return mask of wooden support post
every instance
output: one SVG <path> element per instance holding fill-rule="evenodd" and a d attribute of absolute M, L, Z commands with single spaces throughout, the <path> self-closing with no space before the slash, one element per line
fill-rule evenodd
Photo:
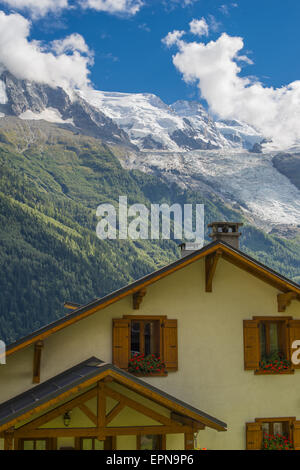
<path fill-rule="evenodd" d="M 99 380 L 97 388 L 97 425 L 99 432 L 98 440 L 104 440 L 105 438 L 104 430 L 106 422 L 106 403 L 105 384 Z"/>
<path fill-rule="evenodd" d="M 13 450 L 14 429 L 15 428 L 10 428 L 4 432 L 4 450 Z"/>
<path fill-rule="evenodd" d="M 143 299 L 143 298 L 146 294 L 146 289 L 144 288 L 133 294 L 133 309 L 138 310 Z"/>
<path fill-rule="evenodd" d="M 285 293 L 279 294 L 277 296 L 278 309 L 278 312 L 285 312 L 286 308 L 290 305 L 291 301 L 297 298 L 297 294 L 294 292 L 289 292 Z"/>
<path fill-rule="evenodd" d="M 194 450 L 194 434 L 192 433 L 185 433 L 185 450 Z"/>
<path fill-rule="evenodd" d="M 40 374 L 41 362 L 41 358 L 42 350 L 44 345 L 43 341 L 37 341 L 34 345 L 34 350 L 33 369 L 33 383 L 40 383 Z"/>
<path fill-rule="evenodd" d="M 205 259 L 205 291 L 208 292 L 212 292 L 212 283 L 213 279 L 216 269 L 219 258 L 223 255 L 221 250 L 217 250 L 216 252 L 206 256 Z"/>

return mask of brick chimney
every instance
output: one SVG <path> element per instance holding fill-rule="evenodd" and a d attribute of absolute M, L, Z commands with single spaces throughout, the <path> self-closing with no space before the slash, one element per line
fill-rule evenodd
<path fill-rule="evenodd" d="M 223 241 L 237 249 L 239 249 L 239 238 L 241 234 L 239 231 L 239 227 L 243 226 L 243 223 L 229 222 L 213 222 L 207 226 L 213 229 L 209 235 L 209 237 L 214 241 Z"/>

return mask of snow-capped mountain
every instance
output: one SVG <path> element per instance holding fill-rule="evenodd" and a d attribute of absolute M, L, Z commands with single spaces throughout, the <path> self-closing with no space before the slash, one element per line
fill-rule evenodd
<path fill-rule="evenodd" d="M 250 149 L 253 145 L 261 142 L 262 136 L 251 127 L 237 121 L 225 122 L 215 122 L 199 102 L 191 101 L 178 101 L 169 106 L 155 95 L 147 93 L 116 93 L 91 90 L 67 92 L 59 87 L 54 89 L 47 85 L 18 79 L 8 72 L 3 72 L 0 78 L 0 116 L 11 115 L 27 120 L 37 120 L 41 119 L 51 122 L 76 127 L 76 129 L 94 137 L 100 138 L 110 142 L 137 146 L 141 150 L 151 150 L 178 151 L 245 148 Z"/>
<path fill-rule="evenodd" d="M 226 131 L 223 135 L 223 127 L 218 128 L 218 126 L 199 102 L 187 101 L 178 101 L 169 106 L 155 95 L 146 93 L 117 93 L 90 90 L 79 93 L 81 97 L 94 107 L 99 109 L 112 119 L 116 124 L 128 134 L 132 142 L 142 150 L 162 150 L 175 151 L 244 148 L 251 148 L 254 143 L 259 143 L 263 137 L 248 125 L 249 139 L 247 135 L 247 126 L 237 122 L 236 139 L 232 137 L 234 130 L 230 128 L 229 139 Z"/>
<path fill-rule="evenodd" d="M 0 76 L 0 122 L 9 126 L 9 120 L 4 116 L 14 116 L 23 120 L 44 120 L 93 137 L 99 138 L 109 144 L 119 144 L 122 151 L 117 154 L 123 166 L 155 174 L 166 180 L 192 190 L 198 190 L 209 197 L 215 195 L 222 199 L 230 207 L 235 208 L 242 212 L 250 222 L 268 231 L 276 229 L 280 226 L 298 226 L 300 219 L 300 192 L 290 175 L 294 175 L 294 166 L 278 170 L 273 160 L 275 153 L 268 143 L 263 145 L 264 153 L 260 153 L 263 136 L 254 128 L 236 120 L 228 121 L 214 121 L 199 102 L 191 101 L 178 101 L 171 105 L 167 105 L 156 95 L 145 93 L 115 93 L 90 90 L 72 92 L 42 84 L 17 79 L 7 71 Z"/>
<path fill-rule="evenodd" d="M 54 89 L 47 85 L 18 79 L 8 72 L 4 72 L 0 78 L 0 116 L 15 116 L 25 120 L 43 120 L 74 127 L 88 135 L 95 137 L 104 139 L 109 142 L 132 146 L 126 133 L 119 128 L 112 120 L 98 109 L 90 105 L 78 96 L 70 97 L 66 91 L 59 87 Z"/>
<path fill-rule="evenodd" d="M 216 120 L 216 126 L 219 132 L 230 142 L 237 147 L 243 147 L 247 149 L 252 149 L 256 144 L 260 144 L 264 139 L 263 135 L 259 133 L 256 129 L 249 125 L 240 121 L 234 120 Z"/>
<path fill-rule="evenodd" d="M 195 127 L 192 119 L 184 116 L 177 112 L 176 105 L 172 106 L 168 106 L 158 97 L 152 94 L 142 93 L 135 94 L 131 93 L 116 93 L 97 91 L 92 90 L 90 91 L 80 92 L 80 96 L 93 106 L 100 109 L 116 123 L 122 129 L 128 134 L 132 142 L 141 149 L 150 149 L 176 151 L 198 149 L 210 149 L 226 147 L 230 148 L 231 144 L 219 133 L 213 122 L 201 106 L 202 115 L 195 110 L 196 121 L 197 126 Z"/>

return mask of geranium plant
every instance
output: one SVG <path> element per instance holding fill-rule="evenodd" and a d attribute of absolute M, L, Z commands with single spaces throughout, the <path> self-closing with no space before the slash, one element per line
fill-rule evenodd
<path fill-rule="evenodd" d="M 276 372 L 284 371 L 289 369 L 291 364 L 289 360 L 285 359 L 283 354 L 280 352 L 275 352 L 267 356 L 265 356 L 260 362 L 260 369 L 267 371 Z"/>
<path fill-rule="evenodd" d="M 149 375 L 160 372 L 164 372 L 165 366 L 160 357 L 155 355 L 156 354 L 151 354 L 146 356 L 143 354 L 139 354 L 135 353 L 129 362 L 129 372 L 134 373 L 138 373 L 142 374 Z"/>
<path fill-rule="evenodd" d="M 277 433 L 277 434 L 273 435 L 265 433 L 264 434 L 262 448 L 264 450 L 291 450 L 293 447 L 292 441 L 283 435 Z"/>

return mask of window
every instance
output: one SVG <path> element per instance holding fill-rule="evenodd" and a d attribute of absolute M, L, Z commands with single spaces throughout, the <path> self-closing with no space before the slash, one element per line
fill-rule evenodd
<path fill-rule="evenodd" d="M 103 441 L 101 441 L 96 438 L 86 438 L 82 437 L 84 438 L 80 438 L 79 447 L 80 450 L 113 450 L 113 438 L 109 437 L 108 437 Z"/>
<path fill-rule="evenodd" d="M 52 450 L 53 448 L 51 439 L 20 439 L 19 444 L 19 449 L 22 450 Z"/>
<path fill-rule="evenodd" d="M 300 338 L 300 320 L 294 320 L 290 317 L 253 317 L 253 320 L 244 320 L 244 366 L 245 370 L 255 370 L 255 373 L 263 374 L 274 373 L 292 373 L 293 370 L 300 367 L 290 363 L 291 357 L 293 351 L 291 347 L 294 340 Z"/>
<path fill-rule="evenodd" d="M 125 316 L 121 319 L 113 319 L 113 363 L 119 367 L 127 370 L 131 358 L 136 354 L 143 354 L 146 356 L 153 355 L 158 358 L 159 357 L 164 364 L 167 371 L 176 371 L 178 368 L 178 355 L 177 332 L 177 320 L 170 320 L 162 316 L 143 316 L 134 315 L 130 316 Z"/>
<path fill-rule="evenodd" d="M 146 356 L 152 354 L 159 356 L 160 354 L 160 324 L 159 320 L 132 320 L 130 323 L 130 328 L 131 332 L 130 337 L 130 347 L 131 357 L 135 354 L 143 354 Z"/>
<path fill-rule="evenodd" d="M 138 436 L 137 437 L 137 450 L 165 450 L 165 446 L 164 444 L 165 440 L 165 436 L 159 435 L 140 435 Z"/>
<path fill-rule="evenodd" d="M 246 424 L 246 448 L 249 450 L 262 450 L 266 449 L 279 450 L 300 449 L 300 421 L 297 421 L 295 417 L 281 418 L 259 418 L 255 419 L 255 422 Z"/>
<path fill-rule="evenodd" d="M 286 358 L 287 353 L 286 346 L 285 336 L 286 328 L 286 321 L 275 321 L 263 320 L 259 322 L 260 346 L 260 358 L 261 360 L 272 355 L 278 354 Z"/>

